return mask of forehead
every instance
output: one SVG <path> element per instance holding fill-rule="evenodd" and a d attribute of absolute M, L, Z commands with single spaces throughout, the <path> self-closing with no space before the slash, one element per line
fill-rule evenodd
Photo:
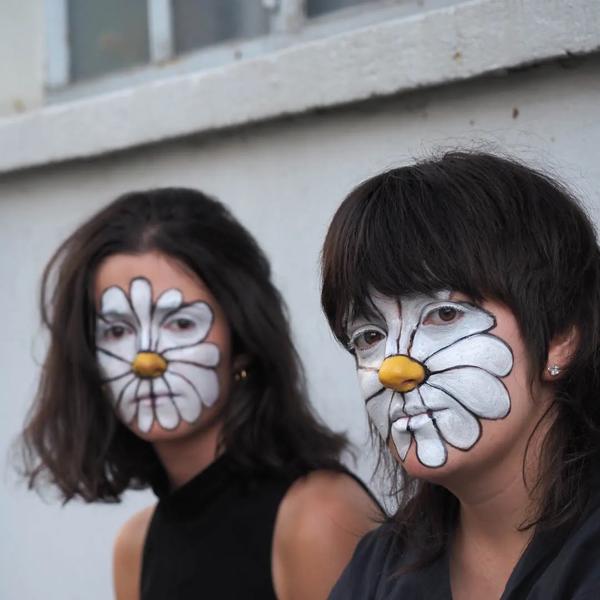
<path fill-rule="evenodd" d="M 146 278 L 151 284 L 154 301 L 166 290 L 176 288 L 182 293 L 184 302 L 200 300 L 215 302 L 212 295 L 204 283 L 177 260 L 157 252 L 148 252 L 140 254 L 117 254 L 109 256 L 101 263 L 96 272 L 94 282 L 94 295 L 97 307 L 104 291 L 113 286 L 119 287 L 128 293 L 132 280 L 141 277 Z"/>

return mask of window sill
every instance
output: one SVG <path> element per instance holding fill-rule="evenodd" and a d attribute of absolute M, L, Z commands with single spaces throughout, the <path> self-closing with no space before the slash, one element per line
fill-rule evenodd
<path fill-rule="evenodd" d="M 489 73 L 572 55 L 590 53 L 600 49 L 600 13 L 596 0 L 473 0 L 465 3 L 340 34 L 245 61 L 170 79 L 156 81 L 91 98 L 47 107 L 21 115 L 0 120 L 0 173 L 74 159 L 85 158 L 178 137 L 253 123 L 274 118 L 467 79 Z"/>

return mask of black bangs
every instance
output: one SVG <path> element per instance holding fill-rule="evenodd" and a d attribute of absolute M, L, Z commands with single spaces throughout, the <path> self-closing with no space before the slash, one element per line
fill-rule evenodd
<path fill-rule="evenodd" d="M 505 302 L 520 316 L 519 301 L 524 286 L 537 298 L 551 293 L 547 282 L 551 280 L 549 264 L 559 257 L 556 242 L 562 236 L 556 228 L 578 220 L 573 217 L 573 207 L 554 199 L 563 194 L 561 188 L 540 174 L 512 161 L 489 155 L 454 152 L 442 158 L 388 171 L 363 183 L 346 198 L 333 218 L 324 244 L 322 304 L 333 330 L 340 341 L 346 342 L 345 324 L 349 318 L 371 314 L 369 295 L 375 290 L 384 295 L 396 296 L 413 293 L 428 293 L 445 289 L 460 291 L 477 301 L 485 296 Z"/>

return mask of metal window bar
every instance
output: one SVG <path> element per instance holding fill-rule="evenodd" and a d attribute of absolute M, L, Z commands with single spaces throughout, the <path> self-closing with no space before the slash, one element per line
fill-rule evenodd
<path fill-rule="evenodd" d="M 48 88 L 57 88 L 66 86 L 70 81 L 70 54 L 68 24 L 68 0 L 45 0 L 44 4 L 46 20 L 46 38 L 45 43 L 46 47 L 45 58 L 46 84 Z"/>
<path fill-rule="evenodd" d="M 305 0 L 263 0 L 263 5 L 267 8 L 274 10 L 271 22 L 271 32 L 285 34 L 296 33 L 301 30 L 306 20 L 305 7 Z"/>
<path fill-rule="evenodd" d="M 158 63 L 166 61 L 170 59 L 174 56 L 174 47 L 172 13 L 172 7 L 171 0 L 147 0 L 148 24 L 149 54 L 151 63 Z"/>

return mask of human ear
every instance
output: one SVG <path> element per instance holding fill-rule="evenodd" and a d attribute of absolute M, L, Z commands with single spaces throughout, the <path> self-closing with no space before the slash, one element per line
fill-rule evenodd
<path fill-rule="evenodd" d="M 542 374 L 542 380 L 548 382 L 555 381 L 561 378 L 567 370 L 576 351 L 579 343 L 579 332 L 575 326 L 572 326 L 563 333 L 554 337 L 551 341 L 549 346 L 546 364 Z"/>

